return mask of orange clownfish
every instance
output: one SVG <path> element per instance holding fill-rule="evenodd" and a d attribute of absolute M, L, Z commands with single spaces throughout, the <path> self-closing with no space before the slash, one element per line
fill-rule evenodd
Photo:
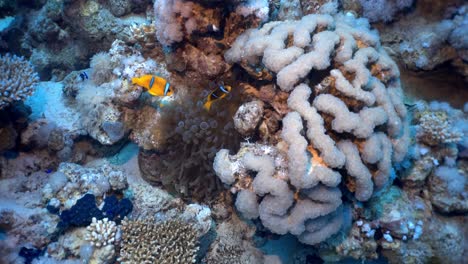
<path fill-rule="evenodd" d="M 169 96 L 173 94 L 173 91 L 171 85 L 170 87 L 170 83 L 163 78 L 158 76 L 152 75 L 143 75 L 143 76 L 136 78 L 132 78 L 132 84 L 136 84 L 145 88 L 148 90 L 148 93 L 154 96 Z"/>
<path fill-rule="evenodd" d="M 224 86 L 222 83 L 221 85 L 210 93 L 207 97 L 206 101 L 203 106 L 207 111 L 209 111 L 213 102 L 224 98 L 229 94 L 231 90 L 231 86 Z"/>

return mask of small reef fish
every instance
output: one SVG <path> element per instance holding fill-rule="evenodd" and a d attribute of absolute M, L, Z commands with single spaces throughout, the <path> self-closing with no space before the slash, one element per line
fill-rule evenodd
<path fill-rule="evenodd" d="M 218 100 L 225 98 L 231 91 L 231 86 L 229 86 L 221 84 L 207 96 L 206 102 L 204 103 L 203 107 L 208 111 L 210 110 L 212 103 Z"/>
<path fill-rule="evenodd" d="M 136 78 L 132 78 L 132 84 L 136 84 L 148 90 L 148 93 L 154 96 L 169 96 L 173 94 L 173 90 L 168 81 L 161 77 L 153 75 L 146 75 Z"/>
<path fill-rule="evenodd" d="M 86 72 L 84 71 L 79 74 L 79 75 L 82 80 L 83 81 L 89 79 L 89 78 Z"/>

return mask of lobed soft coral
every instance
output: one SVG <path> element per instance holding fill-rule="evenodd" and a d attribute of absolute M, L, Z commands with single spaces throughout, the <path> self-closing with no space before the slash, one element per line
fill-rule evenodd
<path fill-rule="evenodd" d="M 336 187 L 340 182 L 339 175 L 324 167 L 316 169 L 318 177 L 314 185 L 308 178 L 294 179 L 298 187 L 307 185 L 307 189 L 299 189 L 295 190 L 289 186 L 288 180 L 293 181 L 291 174 L 287 168 L 287 160 L 283 153 L 270 146 L 255 144 L 244 144 L 237 155 L 229 156 L 227 150 L 219 151 L 215 159 L 214 167 L 223 182 L 233 186 L 231 190 L 238 193 L 235 205 L 244 217 L 251 219 L 260 218 L 263 225 L 273 232 L 279 234 L 290 233 L 297 236 L 301 242 L 308 244 L 316 244 L 328 238 L 339 231 L 343 221 L 341 205 L 341 191 Z M 257 172 L 255 177 L 250 176 L 248 170 Z M 318 184 L 321 179 L 322 183 Z"/>
<path fill-rule="evenodd" d="M 226 61 L 238 63 L 255 79 L 255 72 L 267 71 L 276 75 L 276 83 L 287 98 L 284 112 L 273 106 L 275 111 L 282 117 L 282 126 L 275 137 L 262 138 L 277 146 L 249 147 L 243 146 L 236 155 L 230 156 L 227 150 L 218 151 L 214 166 L 218 176 L 225 183 L 234 187 L 233 191 L 237 192 L 236 207 L 246 218 L 260 218 L 263 225 L 273 232 L 280 234 L 292 233 L 305 243 L 314 244 L 323 241 L 339 231 L 343 222 L 340 185 L 342 181 L 357 201 L 368 201 L 377 189 L 384 187 L 393 178 L 395 165 L 404 160 L 409 142 L 409 126 L 406 109 L 403 103 L 398 68 L 382 48 L 377 34 L 369 29 L 368 21 L 349 15 L 339 14 L 335 16 L 327 15 L 308 15 L 297 21 L 271 22 L 258 29 L 252 29 L 239 36 L 225 55 Z M 255 176 L 250 176 L 246 170 L 258 172 Z"/>
<path fill-rule="evenodd" d="M 338 14 L 334 17 L 327 15 L 308 15 L 297 21 L 267 23 L 261 28 L 247 31 L 238 38 L 225 56 L 228 61 L 241 63 L 243 67 L 259 67 L 260 59 L 266 69 L 277 73 L 276 82 L 283 91 L 291 92 L 287 100 L 287 105 L 291 111 L 283 120 L 282 138 L 289 146 L 290 174 L 291 184 L 300 188 L 307 188 L 315 183 L 307 169 L 310 165 L 309 160 L 312 155 L 312 167 L 316 163 L 322 167 L 333 169 L 337 173 L 342 168 L 346 168 L 349 184 L 358 200 L 365 201 L 372 195 L 374 183 L 378 189 L 385 184 L 393 172 L 393 163 L 402 161 L 406 153 L 409 133 L 405 107 L 402 100 L 398 68 L 381 47 L 377 35 L 369 29 L 368 21 L 347 15 Z M 316 71 L 319 75 L 318 80 L 311 77 Z M 304 129 L 305 138 L 299 132 Z M 305 120 L 306 128 L 301 125 Z"/>
<path fill-rule="evenodd" d="M 0 57 L 0 110 L 15 101 L 20 101 L 24 100 L 33 93 L 35 86 L 39 81 L 39 78 L 37 74 L 34 70 L 31 64 L 22 57 L 19 57 L 15 55 L 7 54 Z"/>

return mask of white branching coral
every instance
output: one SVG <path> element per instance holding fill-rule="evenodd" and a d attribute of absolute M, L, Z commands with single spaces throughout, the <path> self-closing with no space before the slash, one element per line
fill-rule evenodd
<path fill-rule="evenodd" d="M 89 241 L 92 245 L 98 248 L 108 246 L 106 245 L 111 245 L 115 242 L 116 238 L 117 226 L 114 221 L 109 221 L 107 217 L 101 220 L 97 220 L 94 216 L 92 222 L 87 228 L 87 232 L 85 236 L 85 240 Z"/>
<path fill-rule="evenodd" d="M 34 70 L 31 64 L 22 57 L 14 55 L 7 54 L 3 56 L 0 55 L 0 110 L 15 101 L 20 101 L 25 99 L 32 94 L 36 84 L 39 82 L 39 78 L 37 74 Z"/>

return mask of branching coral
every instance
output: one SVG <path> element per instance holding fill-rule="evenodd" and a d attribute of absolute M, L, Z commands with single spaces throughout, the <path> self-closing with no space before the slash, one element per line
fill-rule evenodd
<path fill-rule="evenodd" d="M 0 110 L 13 102 L 23 100 L 30 96 L 34 90 L 35 86 L 38 82 L 39 78 L 37 74 L 34 70 L 31 64 L 22 57 L 18 57 L 14 55 L 7 54 L 3 56 L 0 55 Z"/>
<path fill-rule="evenodd" d="M 194 263 L 198 247 L 197 234 L 191 225 L 182 222 L 177 220 L 173 220 L 161 223 L 155 223 L 149 220 L 141 221 L 127 221 L 122 221 L 122 241 L 120 253 L 119 262 L 124 263 L 164 263 L 179 264 Z"/>
<path fill-rule="evenodd" d="M 116 223 L 113 221 L 109 221 L 107 217 L 101 220 L 97 220 L 94 216 L 92 222 L 87 228 L 87 233 L 84 240 L 90 241 L 92 245 L 98 247 L 96 248 L 104 247 L 108 245 L 112 245 L 115 241 L 117 229 Z"/>

